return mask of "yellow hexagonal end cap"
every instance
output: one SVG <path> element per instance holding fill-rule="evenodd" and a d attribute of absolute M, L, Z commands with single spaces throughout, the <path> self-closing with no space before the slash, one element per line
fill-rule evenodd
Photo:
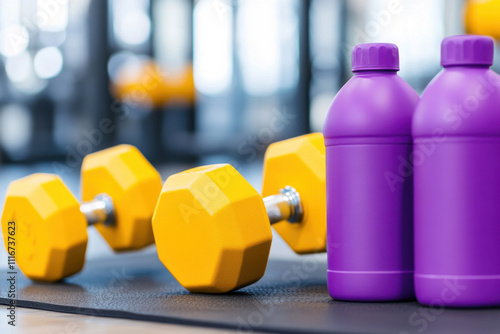
<path fill-rule="evenodd" d="M 192 169 L 169 177 L 165 183 L 157 205 L 153 219 L 153 227 L 159 258 L 181 285 L 192 292 L 213 293 L 222 293 L 238 289 L 257 281 L 264 274 L 268 258 L 272 237 L 266 210 L 260 194 L 230 165 L 212 165 Z"/>
<path fill-rule="evenodd" d="M 100 224 L 94 225 L 111 247 L 116 251 L 134 250 L 142 248 L 153 243 L 154 239 L 151 225 L 151 221 L 155 206 L 162 187 L 161 177 L 156 170 L 140 152 L 137 148 L 129 145 L 120 145 L 88 155 L 83 160 L 81 176 L 82 201 L 91 201 L 96 195 L 104 193 L 112 198 L 115 211 L 116 223 L 111 226 Z"/>
<path fill-rule="evenodd" d="M 314 133 L 271 144 L 265 154 L 262 196 L 278 195 L 280 189 L 288 185 L 296 189 L 300 195 L 304 211 L 304 217 L 301 223 L 291 223 L 284 221 L 274 224 L 273 227 L 295 252 L 301 254 L 320 252 L 326 252 L 326 175 L 324 139 L 321 133 Z"/>
<path fill-rule="evenodd" d="M 500 0 L 468 0 L 464 9 L 464 22 L 466 33 L 470 34 L 487 35 L 500 40 Z"/>
<path fill-rule="evenodd" d="M 35 174 L 12 182 L 7 189 L 5 204 L 1 222 L 4 241 L 8 253 L 14 252 L 16 261 L 23 273 L 30 279 L 42 281 L 57 281 L 80 271 L 84 264 L 87 241 L 87 224 L 77 201 L 58 176 L 47 174 Z"/>

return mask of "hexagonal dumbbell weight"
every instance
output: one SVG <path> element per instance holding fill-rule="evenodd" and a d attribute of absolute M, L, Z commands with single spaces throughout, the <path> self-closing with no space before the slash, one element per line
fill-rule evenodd
<path fill-rule="evenodd" d="M 170 176 L 165 183 L 153 216 L 153 227 L 159 258 L 181 285 L 192 292 L 209 293 L 223 293 L 241 288 L 259 280 L 265 272 L 272 238 L 270 224 L 274 224 L 278 232 L 295 252 L 300 254 L 326 251 L 325 149 L 322 134 L 311 134 L 272 144 L 268 149 L 265 159 L 263 183 L 263 194 L 267 196 L 263 199 L 259 194 L 231 165 L 223 164 L 195 168 Z"/>
<path fill-rule="evenodd" d="M 12 182 L 8 187 L 1 222 L 5 245 L 8 251 L 14 249 L 16 262 L 23 273 L 30 279 L 41 281 L 57 281 L 79 272 L 83 267 L 87 242 L 87 226 L 94 225 L 113 249 L 118 251 L 139 249 L 153 243 L 154 239 L 151 226 L 151 219 L 162 184 L 160 175 L 136 148 L 128 145 L 121 145 L 85 156 L 82 167 L 81 183 L 83 203 L 79 204 L 60 178 L 51 174 L 34 174 Z"/>

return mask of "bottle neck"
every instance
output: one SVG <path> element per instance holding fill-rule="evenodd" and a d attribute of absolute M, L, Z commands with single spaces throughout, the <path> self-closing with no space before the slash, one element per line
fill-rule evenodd
<path fill-rule="evenodd" d="M 354 76 L 361 77 L 365 76 L 384 75 L 397 75 L 398 70 L 363 70 L 361 71 L 357 71 L 353 72 Z"/>
<path fill-rule="evenodd" d="M 457 64 L 455 65 L 446 65 L 442 67 L 445 69 L 458 69 L 463 68 L 480 69 L 488 69 L 492 66 L 488 65 L 478 64 Z"/>

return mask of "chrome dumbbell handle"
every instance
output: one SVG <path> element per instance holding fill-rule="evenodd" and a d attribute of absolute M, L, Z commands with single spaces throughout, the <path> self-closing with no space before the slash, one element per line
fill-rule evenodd
<path fill-rule="evenodd" d="M 272 224 L 285 220 L 291 223 L 296 223 L 301 221 L 303 217 L 303 208 L 299 193 L 293 187 L 287 186 L 280 190 L 280 194 L 269 196 L 263 199 L 270 222 Z M 91 201 L 80 204 L 80 211 L 85 215 L 88 225 L 93 225 L 98 223 L 102 223 L 106 225 L 113 225 L 115 222 L 114 207 L 113 202 L 111 197 L 105 194 L 99 194 Z"/>
<path fill-rule="evenodd" d="M 100 194 L 96 196 L 95 195 L 94 199 L 88 202 L 83 202 L 80 206 L 80 211 L 85 215 L 87 222 L 89 226 L 99 223 L 103 223 L 105 225 L 113 225 L 115 222 L 114 207 L 113 202 L 111 197 L 105 194 Z"/>
<path fill-rule="evenodd" d="M 272 224 L 285 220 L 291 223 L 296 223 L 301 221 L 303 217 L 303 207 L 299 193 L 292 187 L 286 186 L 285 188 L 281 189 L 279 194 L 266 197 L 263 199 L 270 222 Z"/>

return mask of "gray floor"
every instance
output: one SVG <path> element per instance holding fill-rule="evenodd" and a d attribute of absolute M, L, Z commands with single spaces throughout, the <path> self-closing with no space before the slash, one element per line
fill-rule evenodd
<path fill-rule="evenodd" d="M 181 334 L 190 334 L 237 333 L 239 331 L 226 330 L 169 324 L 156 323 L 122 319 L 106 318 L 46 311 L 34 309 L 18 308 L 17 311 L 19 320 L 15 328 L 8 325 L 4 319 L 0 322 L 0 333 L 8 333 L 31 334 L 37 333 L 44 334 L 117 334 L 145 332 L 149 334 L 162 334 L 166 333 Z"/>

